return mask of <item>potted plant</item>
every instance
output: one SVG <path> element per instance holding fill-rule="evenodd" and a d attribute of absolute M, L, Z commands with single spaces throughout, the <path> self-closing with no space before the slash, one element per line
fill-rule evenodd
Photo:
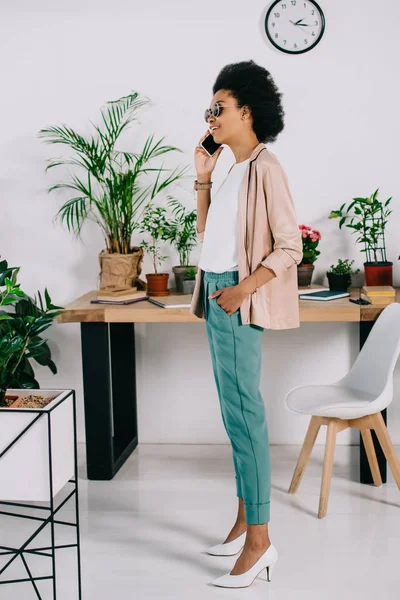
<path fill-rule="evenodd" d="M 179 294 L 184 291 L 184 276 L 188 267 L 195 267 L 195 265 L 189 265 L 189 259 L 191 250 L 197 245 L 196 224 L 197 215 L 196 210 L 186 211 L 184 206 L 175 198 L 169 195 L 167 198 L 175 219 L 169 221 L 168 225 L 167 238 L 177 251 L 179 255 L 180 265 L 171 267 L 174 273 L 176 290 Z"/>
<path fill-rule="evenodd" d="M 302 260 L 298 266 L 297 264 L 298 280 L 298 287 L 305 287 L 311 285 L 312 275 L 315 268 L 314 263 L 321 252 L 316 249 L 322 237 L 320 231 L 316 230 L 309 226 L 302 224 L 298 226 L 302 235 L 302 245 L 303 255 Z"/>
<path fill-rule="evenodd" d="M 364 243 L 364 248 L 360 250 L 366 253 L 366 261 L 363 263 L 366 283 L 367 286 L 388 285 L 393 285 L 392 271 L 393 263 L 387 260 L 386 254 L 385 235 L 385 227 L 387 223 L 387 218 L 393 211 L 386 209 L 392 198 L 387 199 L 384 203 L 380 202 L 378 198 L 379 187 L 371 196 L 364 198 L 360 197 L 354 198 L 345 210 L 345 203 L 337 210 L 331 211 L 329 218 L 340 218 L 339 225 L 340 230 L 349 218 L 350 222 L 346 223 L 346 227 L 353 229 L 353 233 L 359 234 L 356 242 Z M 354 207 L 354 215 L 349 217 L 349 213 Z"/>
<path fill-rule="evenodd" d="M 137 153 L 120 150 L 116 147 L 121 135 L 135 118 L 138 109 L 148 103 L 148 99 L 141 99 L 136 91 L 129 95 L 108 103 L 101 110 L 102 126 L 93 125 L 96 134 L 85 137 L 66 125 L 53 126 L 40 130 L 39 137 L 47 143 L 67 145 L 73 152 L 73 158 L 58 158 L 50 160 L 46 170 L 56 167 L 70 165 L 76 169 L 76 173 L 70 175 L 67 181 L 50 186 L 49 192 L 60 189 L 67 189 L 73 195 L 61 207 L 56 216 L 66 225 L 69 230 L 80 236 L 83 224 L 88 220 L 94 221 L 100 228 L 104 237 L 106 248 L 99 253 L 100 271 L 100 288 L 113 287 L 129 287 L 138 283 L 145 287 L 145 283 L 138 279 L 142 269 L 143 249 L 132 245 L 132 234 L 137 228 L 141 216 L 140 211 L 148 200 L 152 201 L 156 195 L 182 177 L 187 167 L 181 170 L 175 169 L 168 176 L 160 177 L 168 169 L 151 167 L 149 163 L 155 158 L 174 151 L 182 152 L 177 148 L 161 144 L 165 138 L 155 141 L 153 135 L 148 137 L 141 152 Z M 148 183 L 148 174 L 155 172 L 156 178 L 155 183 Z"/>
<path fill-rule="evenodd" d="M 329 286 L 330 291 L 346 291 L 351 286 L 352 276 L 360 272 L 360 269 L 352 270 L 353 259 L 350 263 L 349 259 L 342 260 L 338 259 L 337 265 L 331 265 L 330 270 L 326 273 L 328 278 Z"/>
<path fill-rule="evenodd" d="M 39 385 L 35 378 L 34 372 L 29 360 L 33 358 L 40 365 L 49 367 L 55 375 L 57 368 L 51 358 L 51 354 L 47 341 L 41 338 L 40 334 L 48 328 L 62 311 L 61 307 L 53 305 L 46 288 L 44 294 L 45 306 L 41 295 L 38 291 L 39 302 L 23 292 L 17 282 L 19 267 L 9 267 L 7 261 L 3 260 L 0 264 L 0 407 L 4 407 L 9 405 L 5 398 L 8 388 L 19 388 L 38 389 Z"/>
<path fill-rule="evenodd" d="M 190 266 L 188 267 L 187 267 L 184 274 L 183 287 L 183 293 L 188 294 L 193 294 L 194 289 L 195 285 L 195 281 L 197 272 L 197 268 L 194 266 Z"/>
<path fill-rule="evenodd" d="M 40 388 L 29 360 L 33 358 L 41 365 L 48 366 L 53 373 L 57 372 L 47 342 L 40 336 L 52 323 L 57 315 L 63 310 L 53 304 L 46 288 L 44 294 L 44 302 L 40 293 L 33 299 L 23 292 L 17 282 L 18 267 L 9 267 L 4 259 L 0 264 L 0 452 L 0 500 L 6 501 L 48 501 L 50 492 L 49 473 L 49 453 L 52 452 L 52 491 L 55 495 L 74 474 L 74 432 L 73 398 L 71 391 L 47 390 L 40 394 L 31 393 Z M 52 428 L 52 448 L 49 447 L 48 426 Z M 49 420 L 41 418 L 42 414 L 48 414 Z M 29 414 L 31 408 L 36 410 Z"/>
<path fill-rule="evenodd" d="M 159 296 L 169 295 L 168 284 L 169 273 L 157 273 L 157 264 L 161 265 L 168 256 L 162 256 L 159 244 L 162 241 L 166 241 L 168 236 L 167 232 L 168 224 L 166 217 L 166 209 L 162 207 L 158 207 L 148 204 L 145 210 L 144 215 L 139 228 L 141 233 L 148 233 L 151 237 L 151 244 L 142 239 L 141 246 L 151 255 L 154 269 L 154 274 L 146 274 L 148 295 Z"/>

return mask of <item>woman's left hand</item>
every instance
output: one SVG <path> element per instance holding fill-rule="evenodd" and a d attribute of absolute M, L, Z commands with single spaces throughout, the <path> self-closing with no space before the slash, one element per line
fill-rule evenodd
<path fill-rule="evenodd" d="M 222 309 L 229 315 L 231 315 L 238 310 L 247 294 L 243 290 L 239 283 L 238 285 L 231 286 L 224 288 L 219 289 L 212 294 L 208 296 L 209 299 L 214 298 L 218 298 L 220 295 L 220 299 L 216 301 Z"/>

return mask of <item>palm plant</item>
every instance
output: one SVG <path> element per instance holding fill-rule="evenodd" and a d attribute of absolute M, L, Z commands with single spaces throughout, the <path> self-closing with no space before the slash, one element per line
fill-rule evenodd
<path fill-rule="evenodd" d="M 149 103 L 148 99 L 141 99 L 136 91 L 129 95 L 108 103 L 101 109 L 102 127 L 92 124 L 97 135 L 86 138 L 66 125 L 49 127 L 41 130 L 38 135 L 46 143 L 67 145 L 75 152 L 72 158 L 51 159 L 45 171 L 58 166 L 72 165 L 78 169 L 78 174 L 71 174 L 69 181 L 50 186 L 49 192 L 59 189 L 71 190 L 74 196 L 66 201 L 56 215 L 64 222 L 69 230 L 79 236 L 82 226 L 86 219 L 96 222 L 102 230 L 108 253 L 128 254 L 132 252 L 131 243 L 132 235 L 141 217 L 138 212 L 144 203 L 150 203 L 156 195 L 182 177 L 187 168 L 175 169 L 165 178 L 160 174 L 171 169 L 153 168 L 148 166 L 149 162 L 156 157 L 175 151 L 182 152 L 177 148 L 163 144 L 164 137 L 155 142 L 154 135 L 148 136 L 141 153 L 116 150 L 116 144 L 123 132 L 135 118 L 138 109 Z M 148 185 L 142 185 L 142 177 L 152 172 L 157 172 L 156 181 Z"/>
<path fill-rule="evenodd" d="M 49 367 L 53 374 L 57 373 L 57 368 L 51 358 L 51 353 L 46 340 L 41 338 L 40 334 L 47 329 L 62 311 L 61 307 L 53 305 L 46 288 L 44 294 L 45 303 L 39 291 L 38 294 L 39 300 L 31 298 L 21 290 L 20 286 L 17 282 L 19 267 L 9 267 L 7 261 L 0 261 L 0 289 L 0 313 L 0 406 L 6 406 L 5 395 L 8 388 L 40 388 L 29 360 L 33 358 L 38 364 Z"/>
<path fill-rule="evenodd" d="M 197 245 L 197 238 L 195 226 L 198 211 L 194 210 L 187 212 L 182 204 L 175 198 L 169 195 L 167 198 L 168 204 L 171 208 L 175 219 L 169 221 L 168 228 L 167 238 L 175 247 L 179 255 L 181 267 L 189 265 L 189 261 L 191 250 Z"/>

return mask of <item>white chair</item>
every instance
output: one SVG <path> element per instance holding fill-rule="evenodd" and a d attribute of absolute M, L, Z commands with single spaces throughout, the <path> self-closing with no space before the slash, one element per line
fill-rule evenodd
<path fill-rule="evenodd" d="M 318 515 L 319 519 L 326 516 L 337 433 L 349 427 L 360 429 L 375 486 L 383 485 L 370 430 L 374 429 L 397 485 L 400 490 L 400 462 L 396 454 L 381 413 L 393 400 L 393 373 L 400 351 L 400 303 L 391 303 L 381 312 L 351 369 L 345 377 L 333 383 L 324 385 L 303 385 L 291 389 L 285 399 L 286 406 L 292 413 L 312 415 L 288 492 L 294 494 L 298 489 L 321 425 L 327 425 L 326 440 Z"/>

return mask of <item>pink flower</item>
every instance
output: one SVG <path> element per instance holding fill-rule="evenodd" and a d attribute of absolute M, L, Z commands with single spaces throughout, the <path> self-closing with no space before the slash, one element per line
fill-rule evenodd
<path fill-rule="evenodd" d="M 307 238 L 308 236 L 307 231 L 305 230 L 302 231 L 302 236 L 303 238 Z"/>

